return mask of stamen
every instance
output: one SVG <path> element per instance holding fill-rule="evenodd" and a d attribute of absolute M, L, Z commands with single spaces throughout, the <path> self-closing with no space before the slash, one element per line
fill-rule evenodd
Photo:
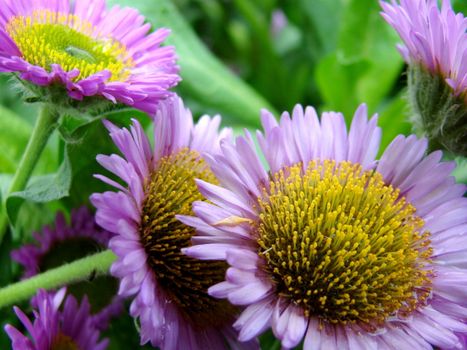
<path fill-rule="evenodd" d="M 399 190 L 385 184 L 381 175 L 372 171 L 363 171 L 360 165 L 347 162 L 326 161 L 310 162 L 305 172 L 301 163 L 284 169 L 274 175 L 268 191 L 264 190 L 263 197 L 259 199 L 260 219 L 256 229 L 258 234 L 259 252 L 266 262 L 264 269 L 271 277 L 277 288 L 278 293 L 304 309 L 306 316 L 313 315 L 333 324 L 357 323 L 375 326 L 395 314 L 406 316 L 425 302 L 430 293 L 432 272 L 427 268 L 432 251 L 428 232 L 422 232 L 424 221 L 415 214 L 415 208 L 399 195 Z"/>

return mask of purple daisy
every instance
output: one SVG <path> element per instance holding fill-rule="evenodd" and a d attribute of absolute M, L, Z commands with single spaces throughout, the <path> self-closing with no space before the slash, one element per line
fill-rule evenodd
<path fill-rule="evenodd" d="M 65 298 L 66 290 L 63 288 L 54 295 L 48 293 L 44 290 L 39 290 L 35 300 L 37 307 L 37 311 L 34 311 L 34 321 L 32 322 L 18 307 L 13 309 L 29 334 L 30 338 L 22 333 L 11 325 L 6 325 L 5 330 L 12 342 L 12 350 L 43 350 L 66 349 L 93 350 L 105 350 L 109 344 L 107 339 L 99 341 L 100 335 L 94 324 L 90 315 L 90 305 L 85 297 L 79 306 L 74 296 L 69 295 Z M 63 308 L 60 307 L 64 299 Z"/>
<path fill-rule="evenodd" d="M 392 0 L 391 3 L 380 1 L 383 11 L 382 15 L 390 25 L 394 27 L 404 42 L 399 49 L 408 64 L 408 96 L 412 109 L 411 118 L 415 128 L 420 131 L 430 140 L 430 150 L 442 148 L 456 155 L 467 156 L 467 121 L 467 19 L 461 13 L 457 14 L 453 11 L 449 0 L 443 0 L 439 10 L 437 0 Z"/>
<path fill-rule="evenodd" d="M 192 246 L 182 250 L 192 258 L 224 260 L 230 265 L 224 281 L 210 287 L 209 294 L 246 307 L 235 323 L 241 342 L 257 336 L 270 327 L 285 348 L 296 347 L 302 340 L 304 349 L 406 349 L 461 348 L 459 334 L 466 334 L 467 302 L 467 198 L 463 198 L 466 186 L 456 183 L 450 174 L 456 165 L 441 161 L 440 150 L 425 156 L 427 141 L 413 136 L 398 136 L 376 161 L 381 135 L 375 116 L 368 121 L 366 105 L 359 106 L 348 133 L 343 115 L 335 112 L 322 113 L 320 122 L 314 108 L 308 107 L 304 110 L 298 104 L 291 115 L 283 113 L 279 125 L 269 112 L 263 110 L 262 118 L 265 134 L 258 132 L 258 140 L 270 170 L 263 167 L 250 134 L 237 138 L 236 143 L 221 143 L 221 154 L 204 157 L 220 182 L 220 186 L 197 180 L 199 189 L 208 201 L 198 201 L 193 204 L 195 216 L 177 216 L 181 221 L 197 229 Z"/>
<path fill-rule="evenodd" d="M 73 100 L 82 100 L 87 97 L 98 96 L 116 103 L 122 103 L 151 114 L 155 113 L 157 102 L 170 94 L 167 90 L 179 81 L 178 70 L 174 48 L 170 46 L 160 47 L 170 31 L 166 29 L 159 29 L 149 35 L 150 26 L 139 12 L 132 8 L 122 8 L 116 6 L 106 11 L 106 0 L 82 0 L 78 1 L 62 0 L 27 0 L 23 1 L 9 0 L 0 0 L 0 71 L 18 73 L 21 78 L 39 86 L 62 86 Z M 49 90 L 49 102 L 56 103 L 56 90 Z"/>
<path fill-rule="evenodd" d="M 206 292 L 209 286 L 222 280 L 227 266 L 224 262 L 205 262 L 190 258 L 181 253 L 181 248 L 189 246 L 194 230 L 178 221 L 175 214 L 191 214 L 191 205 L 194 200 L 201 200 L 202 196 L 197 189 L 194 179 L 199 178 L 210 181 L 216 181 L 200 154 L 206 152 L 219 152 L 219 139 L 230 138 L 230 129 L 218 130 L 221 120 L 219 116 L 212 118 L 204 115 L 194 126 L 191 112 L 185 108 L 181 100 L 175 97 L 162 102 L 156 115 L 154 126 L 154 146 L 152 150 L 140 124 L 135 119 L 130 129 L 121 129 L 106 121 L 112 139 L 124 156 L 113 155 L 109 156 L 101 155 L 96 158 L 100 164 L 126 182 L 124 186 L 102 175 L 95 176 L 114 187 L 119 191 L 92 195 L 91 200 L 97 209 L 96 220 L 104 228 L 116 234 L 110 241 L 110 247 L 117 256 L 117 261 L 111 266 L 111 273 L 120 279 L 119 295 L 134 296 L 129 313 L 140 321 L 141 344 L 149 342 L 165 350 L 176 349 L 224 349 L 227 343 L 237 338 L 231 327 L 236 309 L 227 302 L 210 297 Z M 256 346 L 253 342 L 244 346 L 248 348 Z"/>
<path fill-rule="evenodd" d="M 33 233 L 34 243 L 24 245 L 18 249 L 11 252 L 11 258 L 24 267 L 23 278 L 28 278 L 52 268 L 59 266 L 66 262 L 70 262 L 86 255 L 106 248 L 112 235 L 111 233 L 99 227 L 95 222 L 94 217 L 87 207 L 84 206 L 71 212 L 71 223 L 68 225 L 62 213 L 57 214 L 54 227 L 46 226 L 40 232 Z M 93 310 L 96 314 L 93 318 L 97 326 L 102 330 L 106 328 L 111 318 L 121 313 L 123 306 L 123 300 L 114 294 L 111 287 L 115 282 L 111 277 L 98 277 L 91 282 L 78 283 L 68 288 L 70 292 L 81 298 L 85 292 L 90 294 Z"/>
<path fill-rule="evenodd" d="M 467 20 L 462 13 L 455 14 L 449 0 L 443 0 L 439 10 L 437 0 L 402 0 L 398 1 L 392 0 L 391 3 L 381 1 L 381 5 L 384 10 L 382 15 L 386 20 L 398 33 L 405 45 L 399 45 L 398 49 L 408 64 L 421 64 L 433 74 L 441 74 L 457 95 L 461 95 L 467 99 Z"/>

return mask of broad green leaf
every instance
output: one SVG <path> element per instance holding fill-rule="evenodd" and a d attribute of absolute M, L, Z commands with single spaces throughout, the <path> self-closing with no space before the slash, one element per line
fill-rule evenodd
<path fill-rule="evenodd" d="M 324 110 L 333 110 L 343 112 L 345 116 L 348 120 L 352 117 L 355 110 L 359 103 L 365 101 L 359 101 L 356 92 L 356 83 L 360 77 L 368 71 L 370 63 L 365 60 L 360 60 L 350 63 L 345 63 L 340 62 L 336 53 L 331 53 L 319 63 L 316 73 L 316 80 L 325 103 Z"/>
<path fill-rule="evenodd" d="M 337 50 L 331 53 L 318 64 L 316 72 L 317 83 L 325 102 L 325 108 L 342 111 L 349 121 L 357 106 L 362 102 L 366 102 L 371 110 L 375 110 L 385 97 L 392 89 L 402 70 L 403 62 L 395 47 L 398 37 L 392 29 L 382 18 L 379 13 L 380 9 L 378 2 L 373 0 L 351 0 L 346 3 L 342 16 L 337 46 Z"/>
<path fill-rule="evenodd" d="M 458 183 L 462 183 L 467 184 L 467 158 L 460 157 L 456 157 L 455 160 L 457 164 L 456 168 L 453 172 L 453 176 L 455 176 Z"/>
<path fill-rule="evenodd" d="M 89 197 L 92 193 L 105 191 L 111 188 L 107 185 L 103 184 L 100 180 L 94 178 L 92 175 L 107 172 L 96 162 L 96 156 L 99 154 L 109 155 L 113 153 L 119 153 L 112 141 L 107 130 L 104 126 L 101 120 L 95 120 L 90 123 L 77 128 L 70 136 L 70 139 L 79 141 L 67 143 L 66 147 L 69 157 L 72 169 L 72 181 L 70 189 L 70 196 L 65 199 L 66 206 L 70 209 L 84 204 L 89 202 Z M 131 110 L 121 110 L 107 115 L 106 118 L 118 125 L 124 127 L 128 127 L 131 122 L 131 118 L 138 118 L 143 126 L 149 125 L 152 126 L 151 120 L 143 113 Z"/>
<path fill-rule="evenodd" d="M 7 210 L 10 221 L 15 225 L 21 205 L 25 200 L 40 203 L 50 202 L 68 196 L 71 183 L 71 168 L 68 155 L 65 151 L 63 162 L 57 172 L 52 174 L 40 176 L 35 176 L 30 179 L 29 184 L 24 191 L 12 193 L 6 200 Z"/>
<path fill-rule="evenodd" d="M 300 0 L 297 4 L 293 3 L 292 6 L 297 11 L 303 11 L 308 19 L 308 27 L 302 28 L 305 35 L 309 37 L 308 41 L 312 43 L 313 49 L 317 52 L 314 54 L 326 54 L 335 49 L 338 38 L 338 28 L 337 24 L 341 22 L 342 12 L 345 1 L 343 0 L 335 0 L 331 1 L 327 0 L 317 0 L 313 1 L 305 0 Z"/>
<path fill-rule="evenodd" d="M 242 123 L 246 125 L 255 126 L 259 125 L 259 110 L 264 107 L 271 108 L 268 102 L 250 87 L 239 79 L 214 56 L 208 50 L 195 34 L 170 0 L 149 1 L 145 0 L 110 0 L 109 4 L 125 5 L 138 8 L 152 24 L 154 28 L 161 27 L 171 28 L 172 32 L 167 40 L 167 44 L 175 45 L 181 69 L 180 73 L 183 80 L 180 85 L 180 90 L 194 97 L 208 107 L 215 109 L 225 117 L 229 122 Z"/>
<path fill-rule="evenodd" d="M 405 92 L 402 92 L 398 95 L 386 105 L 380 109 L 378 125 L 382 127 L 382 139 L 380 153 L 384 150 L 395 137 L 400 134 L 408 134 L 411 132 L 412 126 L 409 120 L 409 108 L 405 94 Z"/>
<path fill-rule="evenodd" d="M 272 331 L 269 330 L 260 336 L 260 341 L 261 349 L 264 350 L 280 350 L 281 348 L 281 342 L 275 338 L 275 337 L 272 332 Z"/>
<path fill-rule="evenodd" d="M 64 116 L 59 127 L 59 131 L 62 137 L 66 143 L 76 143 L 81 141 L 79 138 L 82 132 L 78 132 L 77 133 L 78 129 L 85 130 L 86 126 L 91 125 L 93 122 L 114 116 L 128 113 L 133 115 L 144 116 L 145 114 L 138 110 L 124 106 L 119 105 L 114 108 L 111 108 L 107 111 L 97 114 L 93 116 L 89 115 L 85 116 L 80 115 L 78 116 Z"/>

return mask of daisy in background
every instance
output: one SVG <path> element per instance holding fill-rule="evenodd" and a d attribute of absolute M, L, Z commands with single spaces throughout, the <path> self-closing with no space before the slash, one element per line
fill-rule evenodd
<path fill-rule="evenodd" d="M 10 325 L 5 325 L 5 330 L 12 342 L 12 350 L 60 350 L 64 349 L 75 350 L 103 350 L 107 348 L 108 344 L 108 340 L 99 340 L 100 334 L 95 325 L 90 314 L 90 305 L 85 297 L 79 305 L 73 296 L 69 295 L 65 297 L 66 289 L 63 288 L 54 294 L 48 293 L 44 290 L 39 290 L 34 299 L 37 308 L 34 312 L 34 319 L 33 323 L 19 308 L 14 307 L 14 311 L 30 336 L 29 337 L 23 334 L 17 329 Z"/>
<path fill-rule="evenodd" d="M 30 83 L 29 87 L 40 101 L 56 104 L 67 105 L 63 101 L 66 94 L 73 100 L 101 102 L 106 100 L 127 105 L 151 114 L 155 113 L 157 102 L 169 95 L 168 89 L 176 85 L 179 80 L 176 58 L 173 47 L 161 45 L 170 32 L 166 29 L 159 29 L 149 35 L 150 26 L 135 9 L 114 7 L 107 11 L 105 0 L 54 0 L 34 1 L 0 0 L 0 72 L 12 72 L 18 74 L 20 78 Z M 38 90 L 34 85 L 47 88 Z M 92 100 L 88 99 L 95 96 L 99 98 Z"/>
<path fill-rule="evenodd" d="M 426 134 L 434 146 L 441 146 L 456 154 L 467 156 L 467 145 L 465 141 L 467 137 L 467 18 L 461 13 L 456 14 L 453 10 L 449 0 L 443 0 L 440 9 L 437 0 L 393 0 L 389 2 L 381 1 L 380 3 L 384 11 L 381 16 L 395 29 L 403 41 L 403 45 L 397 46 L 409 67 L 408 75 L 409 97 L 415 115 L 413 119 L 417 128 Z"/>
<path fill-rule="evenodd" d="M 190 111 L 186 109 L 179 97 L 162 101 L 154 121 L 154 147 L 152 148 L 140 124 L 135 119 L 129 130 L 106 122 L 112 139 L 123 155 L 98 156 L 98 161 L 102 166 L 122 179 L 125 186 L 101 175 L 95 176 L 114 187 L 118 191 L 92 195 L 91 200 L 97 209 L 96 220 L 104 228 L 116 234 L 110 241 L 110 247 L 117 256 L 117 261 L 111 266 L 111 273 L 120 279 L 119 296 L 134 297 L 129 313 L 140 321 L 141 344 L 148 342 L 164 350 L 181 349 L 225 349 L 230 341 L 232 348 L 257 348 L 255 342 L 239 345 L 234 342 L 236 334 L 231 327 L 237 310 L 227 302 L 215 299 L 207 294 L 208 287 L 222 281 L 227 267 L 222 261 L 201 261 L 190 258 L 181 253 L 181 249 L 189 246 L 195 230 L 175 219 L 177 214 L 190 215 L 193 200 L 203 200 L 195 183 L 195 177 L 210 182 L 216 182 L 214 176 L 202 157 L 203 152 L 219 152 L 219 140 L 230 137 L 231 129 L 222 129 L 219 133 L 220 117 L 203 116 L 195 125 Z"/>
<path fill-rule="evenodd" d="M 11 252 L 11 258 L 24 267 L 23 278 L 28 278 L 40 273 L 86 256 L 107 248 L 108 243 L 112 234 L 99 227 L 95 222 L 94 217 L 86 206 L 72 211 L 69 225 L 61 212 L 56 217 L 54 227 L 46 226 L 41 231 L 33 234 L 33 243 L 27 244 Z M 116 295 L 118 285 L 114 278 L 107 276 L 99 276 L 90 281 L 78 282 L 68 286 L 68 292 L 81 300 L 86 294 L 89 298 L 93 314 L 93 319 L 97 327 L 101 330 L 106 329 L 111 318 L 120 314 L 123 309 L 123 299 Z"/>
<path fill-rule="evenodd" d="M 461 348 L 460 335 L 467 333 L 467 263 L 467 198 L 463 198 L 466 186 L 456 183 L 450 174 L 454 167 L 453 163 L 440 162 L 442 154 L 438 151 L 425 156 L 427 141 L 413 136 L 398 136 L 376 161 L 381 135 L 375 116 L 368 121 L 366 106 L 362 104 L 356 112 L 348 133 L 342 113 L 324 112 L 319 120 L 314 108 L 296 106 L 291 115 L 284 113 L 279 124 L 268 111 L 261 112 L 265 134 L 258 132 L 258 141 L 270 169 L 264 169 L 249 133 L 237 139 L 235 144 L 223 142 L 220 154 L 204 156 L 221 185 L 197 180 L 199 190 L 207 200 L 194 202 L 194 216 L 177 216 L 181 221 L 197 229 L 192 246 L 182 250 L 190 257 L 207 260 L 226 260 L 229 265 L 225 280 L 212 286 L 209 294 L 245 308 L 235 323 L 241 341 L 252 339 L 271 327 L 284 348 L 292 348 L 303 342 L 304 350 L 353 349 L 430 349 L 434 346 L 445 349 Z"/>

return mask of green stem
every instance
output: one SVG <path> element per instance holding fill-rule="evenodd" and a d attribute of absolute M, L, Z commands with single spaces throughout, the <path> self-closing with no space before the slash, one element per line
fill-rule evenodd
<path fill-rule="evenodd" d="M 108 250 L 89 256 L 50 270 L 30 278 L 8 286 L 0 290 L 0 308 L 6 307 L 28 299 L 35 295 L 38 289 L 41 288 L 48 290 L 57 288 L 65 285 L 85 279 L 94 274 L 99 275 L 107 274 L 111 265 L 116 258 L 112 251 Z"/>
<path fill-rule="evenodd" d="M 8 226 L 8 218 L 6 206 L 6 201 L 9 195 L 15 192 L 24 190 L 51 134 L 56 129 L 59 116 L 56 110 L 48 105 L 44 105 L 41 110 L 37 119 L 35 127 L 24 152 L 18 167 L 3 200 L 3 206 L 2 211 L 0 214 L 0 244 Z"/>

